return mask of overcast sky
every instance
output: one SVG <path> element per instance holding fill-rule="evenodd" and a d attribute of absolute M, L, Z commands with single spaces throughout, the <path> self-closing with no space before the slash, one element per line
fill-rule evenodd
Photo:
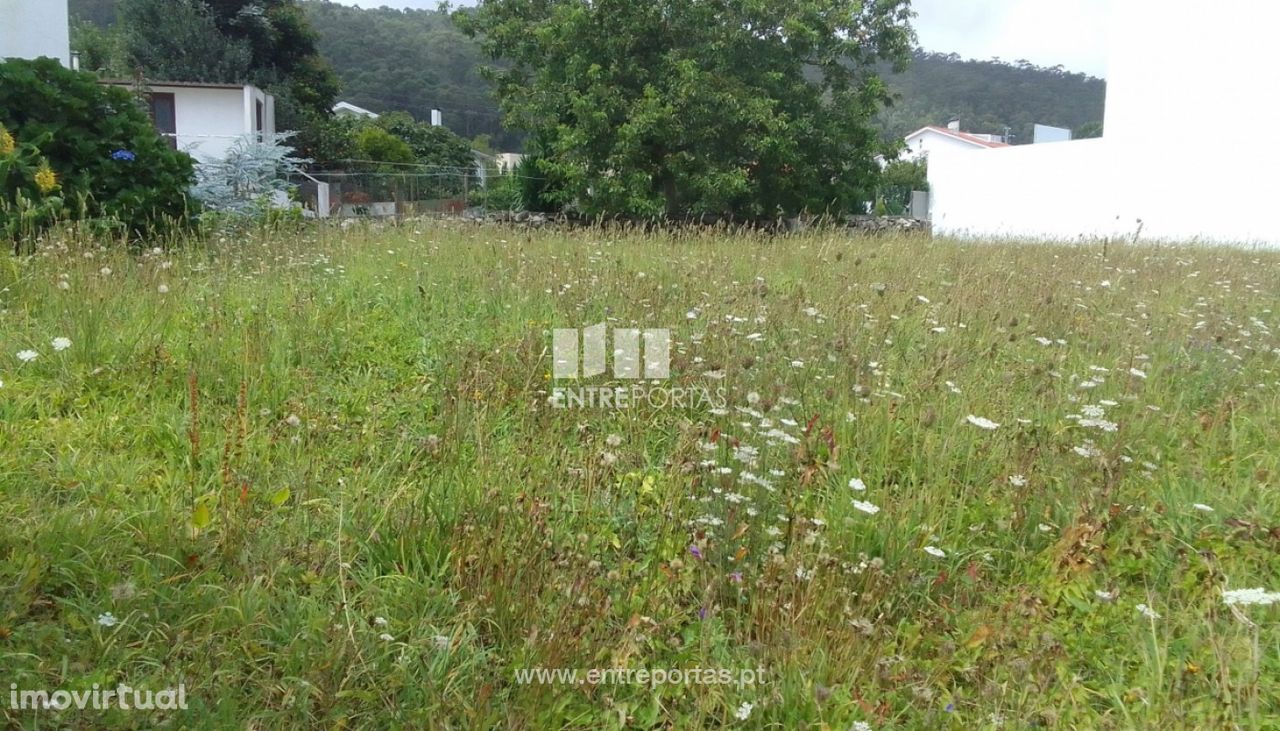
<path fill-rule="evenodd" d="M 968 58 L 987 59 L 997 56 L 1007 61 L 1025 59 L 1042 66 L 1062 65 L 1069 70 L 1105 77 L 1107 52 L 1107 34 L 1110 0 L 914 0 L 913 6 L 918 14 L 916 25 L 920 43 L 926 50 L 955 53 Z M 366 7 L 391 6 L 435 9 L 439 0 L 339 0 L 346 3 Z"/>

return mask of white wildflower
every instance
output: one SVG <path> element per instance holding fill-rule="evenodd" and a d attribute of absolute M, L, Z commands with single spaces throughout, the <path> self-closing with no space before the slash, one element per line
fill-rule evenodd
<path fill-rule="evenodd" d="M 739 706 L 735 712 L 736 719 L 741 720 L 747 720 L 750 716 L 754 707 L 753 703 L 744 702 Z"/>
<path fill-rule="evenodd" d="M 23 350 L 17 353 L 16 356 L 21 362 L 31 362 L 37 359 L 39 355 L 36 351 L 27 349 L 29 350 Z"/>
<path fill-rule="evenodd" d="M 1208 505 L 1200 503 L 1195 503 L 1191 506 L 1196 510 L 1209 513 L 1215 512 L 1214 508 Z"/>
<path fill-rule="evenodd" d="M 877 506 L 869 502 L 855 500 L 852 504 L 855 509 L 870 515 L 876 515 L 881 509 Z"/>
<path fill-rule="evenodd" d="M 1112 591 L 1095 590 L 1095 596 L 1103 602 L 1112 602 L 1116 597 L 1118 592 Z"/>
<path fill-rule="evenodd" d="M 1151 620 L 1156 620 L 1161 619 L 1161 615 L 1145 604 L 1141 603 L 1135 606 L 1135 609 L 1145 617 Z"/>
<path fill-rule="evenodd" d="M 1268 605 L 1280 603 L 1280 592 L 1269 592 L 1262 588 L 1255 588 L 1251 589 L 1223 590 L 1223 598 L 1225 605 Z"/>
<path fill-rule="evenodd" d="M 609 434 L 606 438 L 606 444 L 611 447 L 617 447 L 621 445 L 623 440 L 621 436 L 617 434 Z"/>
<path fill-rule="evenodd" d="M 1129 374 L 1133 376 L 1138 378 L 1145 379 L 1148 377 L 1145 372 L 1136 368 L 1129 368 Z"/>
<path fill-rule="evenodd" d="M 1081 457 L 1090 458 L 1097 458 L 1102 456 L 1102 452 L 1091 442 L 1087 441 L 1083 445 L 1073 447 L 1073 451 Z"/>
<path fill-rule="evenodd" d="M 864 491 L 867 489 L 865 483 L 861 479 L 857 478 L 853 478 L 849 480 L 848 485 L 850 488 L 856 491 Z"/>
<path fill-rule="evenodd" d="M 169 293 L 170 289 L 168 285 L 164 283 L 158 284 L 157 291 L 161 294 L 165 294 Z"/>
<path fill-rule="evenodd" d="M 1015 487 L 1024 487 L 1027 483 L 1027 479 L 1024 475 L 1019 474 L 1008 477 L 1009 484 Z"/>
<path fill-rule="evenodd" d="M 973 415 L 969 415 L 966 420 L 970 424 L 986 430 L 994 430 L 999 428 L 1000 424 L 985 418 Z"/>
<path fill-rule="evenodd" d="M 930 555 L 939 558 L 945 558 L 946 554 L 943 550 L 934 546 L 927 546 L 922 549 Z"/>
<path fill-rule="evenodd" d="M 100 614 L 97 618 L 97 623 L 104 627 L 113 627 L 118 623 L 118 619 L 110 612 Z"/>
<path fill-rule="evenodd" d="M 65 337 L 56 337 L 51 342 L 52 348 L 56 351 L 62 351 L 70 348 L 72 344 L 71 340 Z"/>
<path fill-rule="evenodd" d="M 383 641 L 388 642 L 394 641 L 395 638 L 390 634 L 386 633 L 379 634 L 379 639 Z"/>

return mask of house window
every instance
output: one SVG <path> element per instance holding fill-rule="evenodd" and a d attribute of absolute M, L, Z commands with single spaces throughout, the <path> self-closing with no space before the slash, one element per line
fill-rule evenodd
<path fill-rule="evenodd" d="M 258 134 L 259 143 L 263 141 L 264 119 L 264 103 L 261 101 L 256 101 L 256 130 Z"/>
<path fill-rule="evenodd" d="M 176 108 L 175 95 L 171 93 L 150 93 L 147 98 L 151 118 L 158 132 L 165 136 L 171 148 L 177 149 L 176 128 Z"/>

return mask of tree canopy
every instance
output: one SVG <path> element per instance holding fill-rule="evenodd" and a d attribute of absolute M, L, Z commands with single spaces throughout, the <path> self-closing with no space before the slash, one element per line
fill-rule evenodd
<path fill-rule="evenodd" d="M 301 7 L 293 0 L 119 0 L 113 4 L 97 0 L 75 0 L 70 4 L 74 17 L 99 23 L 111 21 L 110 28 L 77 27 L 74 40 L 90 69 L 123 76 L 139 71 L 149 78 L 170 81 L 252 83 L 272 91 L 278 98 L 278 114 L 284 117 L 285 126 L 297 127 L 308 116 L 328 114 L 338 91 L 338 79 L 317 51 L 317 39 Z"/>
<path fill-rule="evenodd" d="M 419 119 L 428 119 L 431 108 L 443 109 L 445 124 L 462 137 L 486 139 L 492 150 L 515 151 L 525 146 L 526 136 L 519 130 L 504 130 L 492 83 L 481 77 L 480 66 L 495 62 L 484 55 L 477 42 L 465 36 L 446 13 L 433 10 L 399 10 L 386 7 L 365 9 L 323 0 L 298 0 L 297 4 L 316 33 L 316 48 L 341 79 L 343 99 L 378 112 L 407 111 Z M 942 124 L 959 117 L 967 130 L 1000 133 L 1009 127 L 1016 143 L 1030 142 L 1034 122 L 1072 128 L 1081 137 L 1098 134 L 1105 96 L 1105 81 L 1059 68 L 1042 68 L 1023 61 L 965 60 L 956 55 L 915 51 L 910 66 L 897 74 L 889 63 L 879 69 L 896 102 L 875 118 L 884 140 L 897 138 L 928 124 Z M 70 0 L 74 17 L 105 27 L 116 19 L 116 0 Z M 98 34 L 98 40 L 88 46 L 109 51 L 112 39 L 83 24 L 77 27 L 76 44 L 86 68 L 103 68 L 100 55 L 88 54 L 84 38 Z M 303 134 L 295 141 L 306 148 L 313 135 Z M 316 146 L 307 156 L 325 157 Z"/>
<path fill-rule="evenodd" d="M 904 0 L 671 0 L 588 3 L 577 0 L 487 0 L 474 12 L 459 12 L 455 17 L 491 59 L 506 61 L 508 65 L 486 67 L 509 125 L 535 134 L 543 145 L 539 169 L 564 181 L 563 199 L 585 213 L 646 216 L 712 213 L 752 217 L 850 211 L 867 199 L 879 169 L 873 158 L 882 149 L 872 119 L 889 97 L 876 65 L 905 62 L 912 46 L 909 3 Z"/>

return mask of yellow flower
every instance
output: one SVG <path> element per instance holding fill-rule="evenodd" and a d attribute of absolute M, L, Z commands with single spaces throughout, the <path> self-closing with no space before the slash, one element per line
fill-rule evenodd
<path fill-rule="evenodd" d="M 48 194 L 59 186 L 57 175 L 45 162 L 36 173 L 34 177 L 35 184 L 42 194 Z"/>
<path fill-rule="evenodd" d="M 13 153 L 16 148 L 16 143 L 13 137 L 4 126 L 0 125 L 0 156 L 6 156 Z"/>

